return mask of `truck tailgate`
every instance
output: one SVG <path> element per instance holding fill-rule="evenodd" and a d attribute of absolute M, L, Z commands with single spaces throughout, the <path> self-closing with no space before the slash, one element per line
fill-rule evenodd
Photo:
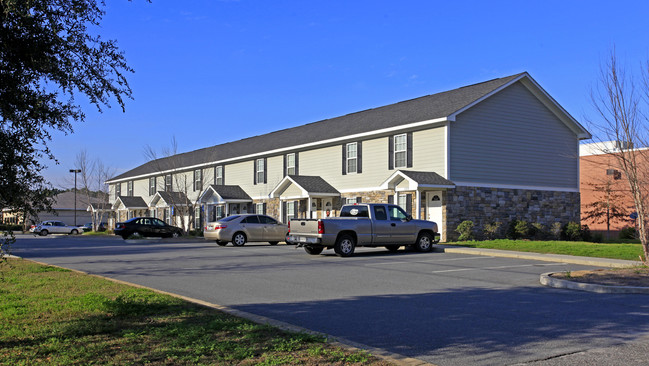
<path fill-rule="evenodd" d="M 290 234 L 294 235 L 305 234 L 318 234 L 318 219 L 294 219 L 290 221 Z"/>

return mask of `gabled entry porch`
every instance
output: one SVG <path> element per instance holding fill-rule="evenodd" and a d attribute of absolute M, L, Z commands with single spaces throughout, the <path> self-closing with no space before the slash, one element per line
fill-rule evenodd
<path fill-rule="evenodd" d="M 322 178 L 318 176 L 310 176 L 288 175 L 282 179 L 278 185 L 271 191 L 270 198 L 278 198 L 280 201 L 280 221 L 286 223 L 293 218 L 321 218 L 334 215 L 334 210 L 338 209 L 340 198 L 340 193 L 332 186 Z"/>

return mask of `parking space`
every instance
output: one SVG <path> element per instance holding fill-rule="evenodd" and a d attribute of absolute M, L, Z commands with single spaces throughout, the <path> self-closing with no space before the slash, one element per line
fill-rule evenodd
<path fill-rule="evenodd" d="M 418 253 L 402 251 L 391 253 L 384 249 L 360 248 L 353 258 L 340 258 L 330 253 L 314 256 L 288 245 L 247 244 L 242 247 L 219 247 L 212 242 L 193 240 L 135 245 L 110 238 L 57 238 L 42 240 L 27 237 L 19 239 L 14 248 L 15 254 L 45 262 L 85 271 L 167 291 L 290 323 L 352 341 L 441 365 L 478 365 L 523 363 L 630 341 L 649 331 L 646 320 L 649 315 L 649 296 L 591 294 L 546 288 L 539 284 L 539 275 L 545 272 L 586 269 L 590 267 L 569 264 L 451 253 Z"/>

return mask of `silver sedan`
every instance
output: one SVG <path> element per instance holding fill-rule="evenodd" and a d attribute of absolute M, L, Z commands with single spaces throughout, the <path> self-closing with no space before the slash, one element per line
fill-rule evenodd
<path fill-rule="evenodd" d="M 45 236 L 49 234 L 68 234 L 75 235 L 80 233 L 81 229 L 75 226 L 69 226 L 62 222 L 53 220 L 49 220 L 43 222 L 35 227 L 33 231 L 34 235 L 38 235 Z"/>
<path fill-rule="evenodd" d="M 207 223 L 204 232 L 204 238 L 207 240 L 215 240 L 218 245 L 225 246 L 228 242 L 232 242 L 236 246 L 241 246 L 248 242 L 268 242 L 272 245 L 276 245 L 281 241 L 285 241 L 288 230 L 288 226 L 280 223 L 275 219 L 265 215 L 247 214 L 229 216 L 214 222 Z"/>

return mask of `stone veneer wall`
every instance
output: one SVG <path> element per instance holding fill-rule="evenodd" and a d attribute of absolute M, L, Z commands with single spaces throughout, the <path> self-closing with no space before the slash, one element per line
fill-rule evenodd
<path fill-rule="evenodd" d="M 344 193 L 341 195 L 343 199 L 361 197 L 361 201 L 364 203 L 388 203 L 388 195 L 394 195 L 394 191 L 388 190 L 378 190 L 376 191 L 350 192 Z M 344 202 L 341 198 L 341 203 Z M 338 207 L 342 206 L 342 204 Z"/>
<path fill-rule="evenodd" d="M 513 220 L 524 220 L 530 223 L 539 223 L 548 227 L 555 222 L 560 222 L 564 224 L 570 222 L 580 222 L 580 192 L 569 192 L 511 189 L 476 187 L 458 187 L 445 191 L 443 217 L 445 224 L 447 241 L 457 240 L 459 234 L 454 230 L 462 221 L 471 220 L 475 224 L 474 229 L 477 234 L 481 234 L 485 224 L 498 221 L 503 223 L 501 230 L 506 230 L 508 224 Z"/>

